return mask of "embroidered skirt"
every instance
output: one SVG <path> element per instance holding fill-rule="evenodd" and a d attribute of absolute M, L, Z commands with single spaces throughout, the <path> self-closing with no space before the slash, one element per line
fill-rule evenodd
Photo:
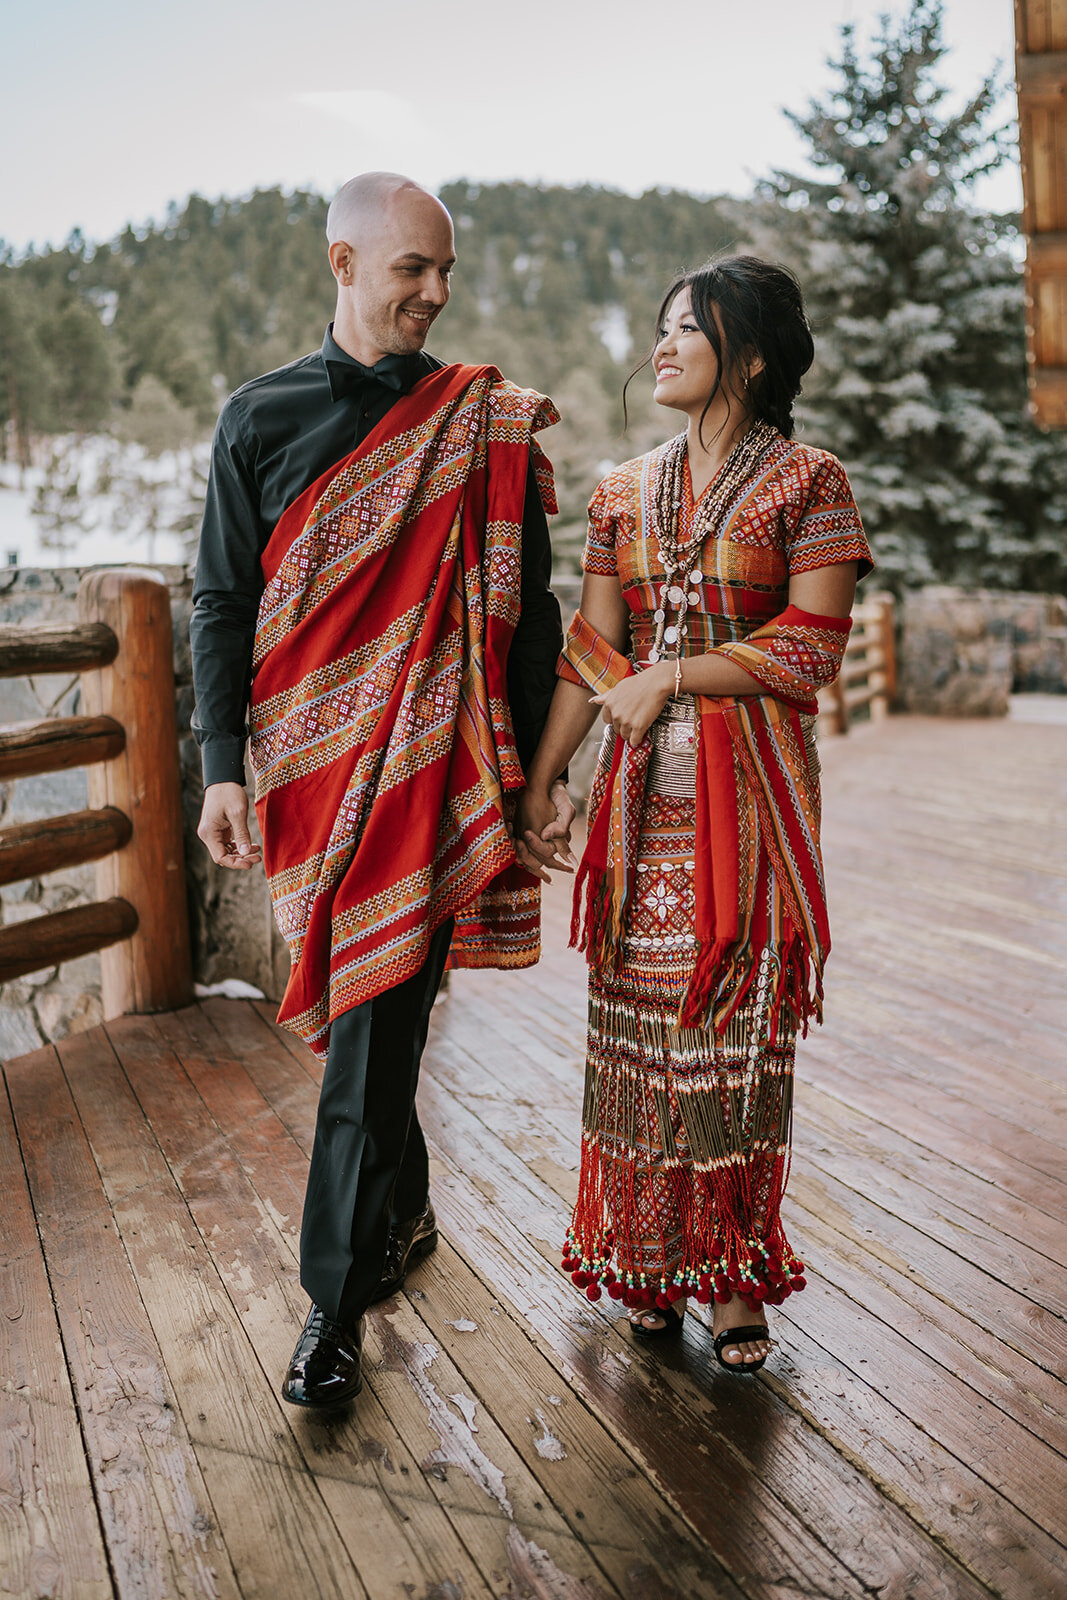
<path fill-rule="evenodd" d="M 603 1288 L 630 1306 L 664 1304 L 690 1293 L 703 1302 L 741 1292 L 754 1309 L 803 1287 L 802 1267 L 782 1234 L 779 1211 L 788 1169 L 795 1033 L 780 1026 L 775 1044 L 769 1042 L 770 951 L 763 951 L 754 996 L 739 1009 L 721 1038 L 705 1028 L 679 1027 L 677 1015 L 695 960 L 694 914 L 695 773 L 692 701 L 671 701 L 655 726 L 638 847 L 637 880 L 617 971 L 590 968 L 587 1052 L 579 1194 L 562 1264 L 593 1300 Z M 590 808 L 601 800 L 614 735 L 609 730 L 601 754 Z"/>

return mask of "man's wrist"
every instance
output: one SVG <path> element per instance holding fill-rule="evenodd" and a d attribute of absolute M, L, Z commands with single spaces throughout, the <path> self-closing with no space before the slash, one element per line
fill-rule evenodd
<path fill-rule="evenodd" d="M 203 784 L 205 788 L 221 782 L 231 782 L 245 787 L 244 748 L 243 741 L 220 740 L 203 743 L 200 750 L 202 765 Z"/>

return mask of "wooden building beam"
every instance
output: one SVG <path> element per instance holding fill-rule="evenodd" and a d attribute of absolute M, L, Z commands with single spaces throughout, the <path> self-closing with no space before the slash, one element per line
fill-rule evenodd
<path fill-rule="evenodd" d="M 1026 268 L 1027 314 L 1027 348 L 1031 410 L 1039 426 L 1067 427 L 1067 397 L 1064 392 L 1064 374 L 1067 370 L 1067 0 L 1015 0 L 1016 50 L 1020 152 L 1024 195 L 1023 226 L 1028 242 Z"/>

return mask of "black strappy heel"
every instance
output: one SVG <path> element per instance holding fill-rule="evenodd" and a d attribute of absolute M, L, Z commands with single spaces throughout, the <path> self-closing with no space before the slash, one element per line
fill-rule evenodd
<path fill-rule="evenodd" d="M 640 1316 L 654 1315 L 663 1319 L 663 1327 L 649 1328 L 626 1317 L 631 1330 L 636 1337 L 643 1339 L 652 1339 L 681 1333 L 684 1321 L 684 1314 L 678 1314 L 673 1305 L 663 1308 L 655 1305 L 641 1309 Z"/>
<path fill-rule="evenodd" d="M 725 1330 L 714 1337 L 713 1346 L 716 1357 L 721 1367 L 735 1374 L 755 1373 L 765 1364 L 766 1356 L 760 1357 L 754 1361 L 727 1362 L 722 1353 L 723 1349 L 730 1345 L 739 1345 L 746 1342 L 769 1341 L 769 1330 L 766 1324 L 743 1326 Z"/>

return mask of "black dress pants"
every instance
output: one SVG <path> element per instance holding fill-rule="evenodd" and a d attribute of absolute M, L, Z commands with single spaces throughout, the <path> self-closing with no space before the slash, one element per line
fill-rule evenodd
<path fill-rule="evenodd" d="M 301 1230 L 301 1284 L 328 1317 L 346 1327 L 355 1328 L 382 1276 L 390 1226 L 420 1214 L 428 1203 L 429 1161 L 415 1106 L 419 1068 L 433 1004 L 442 979 L 453 929 L 451 918 L 433 934 L 424 966 L 407 980 L 339 1016 L 332 1025 L 319 1106 Z"/>

